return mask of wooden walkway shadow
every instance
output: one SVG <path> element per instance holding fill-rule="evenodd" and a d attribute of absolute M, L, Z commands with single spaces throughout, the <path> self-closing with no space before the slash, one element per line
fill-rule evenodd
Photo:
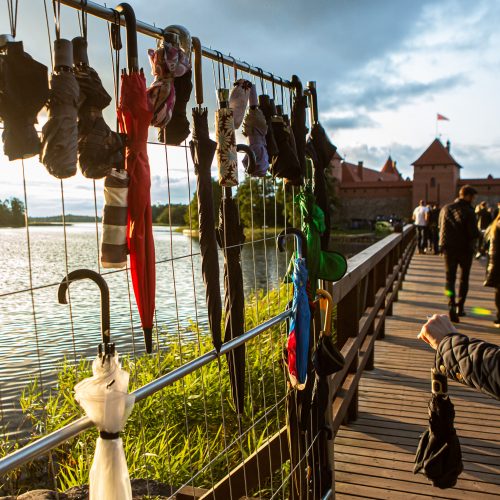
<path fill-rule="evenodd" d="M 336 499 L 414 499 L 445 498 L 475 500 L 500 498 L 500 402 L 451 381 L 449 391 L 456 410 L 456 427 L 461 443 L 465 469 L 455 488 L 448 490 L 435 489 L 423 475 L 413 475 L 413 461 L 420 434 L 427 427 L 427 403 L 430 396 L 430 371 L 434 357 L 432 350 L 416 339 L 420 326 L 429 314 L 446 312 L 446 300 L 442 292 L 444 288 L 444 268 L 441 256 L 414 255 L 392 316 L 386 319 L 386 338 L 375 343 L 375 369 L 364 373 L 359 386 L 359 418 L 354 422 L 340 428 L 335 441 Z M 484 263 L 474 262 L 466 316 L 459 327 L 459 331 L 500 345 L 500 331 L 492 327 L 494 306 L 492 290 L 483 287 Z"/>

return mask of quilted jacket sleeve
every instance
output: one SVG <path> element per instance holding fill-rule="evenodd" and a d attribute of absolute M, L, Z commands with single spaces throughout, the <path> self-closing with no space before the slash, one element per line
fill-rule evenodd
<path fill-rule="evenodd" d="M 492 397 L 500 400 L 500 347 L 477 339 L 472 339 L 462 334 L 452 334 L 445 337 L 439 345 L 436 354 L 435 363 L 438 370 L 452 379 L 472 387 Z"/>

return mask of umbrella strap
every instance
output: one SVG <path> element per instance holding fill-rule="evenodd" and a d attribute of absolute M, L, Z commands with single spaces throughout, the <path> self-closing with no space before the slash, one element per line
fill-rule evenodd
<path fill-rule="evenodd" d="M 111 433 L 104 431 L 101 430 L 99 433 L 101 439 L 108 440 L 114 440 L 119 438 L 120 436 L 120 432 L 112 433 Z"/>

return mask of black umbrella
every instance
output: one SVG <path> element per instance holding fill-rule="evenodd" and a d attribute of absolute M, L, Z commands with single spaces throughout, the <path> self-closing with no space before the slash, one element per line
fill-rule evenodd
<path fill-rule="evenodd" d="M 10 161 L 18 159 L 29 158 L 40 153 L 40 140 L 34 126 L 37 121 L 37 114 L 47 101 L 49 93 L 48 86 L 47 67 L 31 58 L 23 49 L 23 42 L 6 42 L 0 57 L 0 118 L 4 124 L 3 138 L 4 146 L 4 152 Z"/>
<path fill-rule="evenodd" d="M 295 140 L 290 127 L 286 120 L 286 117 L 275 115 L 271 121 L 274 136 L 278 149 L 278 153 L 272 156 L 271 167 L 271 171 L 274 177 L 284 178 L 290 183 L 294 185 L 298 185 L 302 184 L 301 168 L 296 149 Z"/>
<path fill-rule="evenodd" d="M 111 130 L 104 120 L 102 112 L 111 102 L 111 97 L 105 90 L 97 73 L 89 64 L 87 52 L 87 40 L 82 37 L 77 37 L 72 40 L 74 64 L 74 73 L 80 89 L 80 94 L 78 116 L 78 159 L 81 172 L 85 177 L 99 179 L 109 174 L 112 168 L 122 168 L 124 159 L 124 142 L 120 134 Z"/>
<path fill-rule="evenodd" d="M 327 183 L 325 175 L 325 171 L 333 157 L 337 148 L 329 140 L 321 124 L 317 123 L 313 125 L 310 136 L 307 142 L 306 149 L 307 155 L 311 158 L 314 167 L 313 180 L 313 192 L 318 206 L 323 210 L 325 218 L 325 230 L 321 237 L 321 246 L 322 250 L 327 250 L 329 246 L 330 234 L 330 205 L 329 196 L 327 190 Z"/>
<path fill-rule="evenodd" d="M 244 334 L 244 300 L 243 279 L 240 259 L 241 247 L 245 240 L 243 225 L 240 221 L 237 203 L 231 196 L 231 188 L 225 188 L 223 197 L 220 204 L 219 213 L 219 224 L 217 230 L 217 240 L 224 254 L 224 298 L 225 320 L 225 330 L 224 343 Z M 233 399 L 238 414 L 242 414 L 244 409 L 245 375 L 245 345 L 243 344 L 227 354 Z"/>
<path fill-rule="evenodd" d="M 299 161 L 301 174 L 302 179 L 306 176 L 306 137 L 308 130 L 306 123 L 306 111 L 308 103 L 308 98 L 303 92 L 303 87 L 299 78 L 294 74 L 291 81 L 295 92 L 291 112 L 291 128 L 295 140 L 297 155 Z"/>
<path fill-rule="evenodd" d="M 463 468 L 460 444 L 454 426 L 455 411 L 447 393 L 447 376 L 432 368 L 432 395 L 428 405 L 429 411 L 429 428 L 422 434 L 416 454 L 415 459 L 414 474 L 421 472 L 436 486 L 442 489 L 454 487 Z"/>
<path fill-rule="evenodd" d="M 73 52 L 71 40 L 59 39 L 54 41 L 54 70 L 51 76 L 49 102 L 48 106 L 49 118 L 42 130 L 42 147 L 40 158 L 50 174 L 57 178 L 63 179 L 75 175 L 77 168 L 78 136 L 78 119 L 79 85 L 72 70 L 73 62 Z"/>

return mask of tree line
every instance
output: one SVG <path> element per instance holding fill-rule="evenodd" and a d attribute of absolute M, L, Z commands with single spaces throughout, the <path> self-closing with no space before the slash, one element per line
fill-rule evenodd
<path fill-rule="evenodd" d="M 20 227 L 24 226 L 25 222 L 25 210 L 24 203 L 16 197 L 12 197 L 12 198 L 4 200 L 0 200 L 0 227 Z"/>

